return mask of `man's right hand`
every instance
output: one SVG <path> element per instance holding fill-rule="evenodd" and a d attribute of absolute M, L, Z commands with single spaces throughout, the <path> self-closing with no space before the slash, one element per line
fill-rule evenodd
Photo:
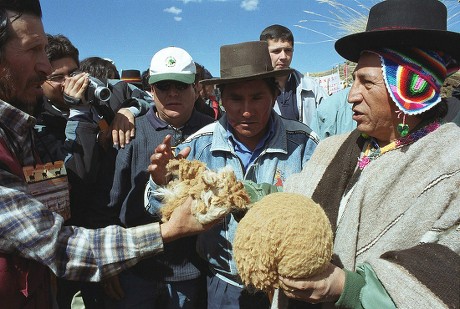
<path fill-rule="evenodd" d="M 171 159 L 176 158 L 186 158 L 190 152 L 190 148 L 188 147 L 184 148 L 177 156 L 175 156 L 171 146 L 171 135 L 167 135 L 164 139 L 162 144 L 160 144 L 156 147 L 154 152 L 150 158 L 151 163 L 148 167 L 148 171 L 150 174 L 153 181 L 158 185 L 166 185 L 170 180 L 170 176 L 167 172 L 166 166 Z"/>
<path fill-rule="evenodd" d="M 89 84 L 89 77 L 88 79 L 89 74 L 87 73 L 80 73 L 70 77 L 65 78 L 64 89 L 64 93 L 68 96 L 76 100 L 81 100 L 82 104 L 85 104 L 85 92 Z"/>
<path fill-rule="evenodd" d="M 198 222 L 198 221 L 191 211 L 191 207 L 193 202 L 193 200 L 190 196 L 185 203 L 175 209 L 172 214 L 168 221 L 160 225 L 161 233 L 164 243 L 170 242 L 179 238 L 194 235 L 207 230 L 220 221 L 220 219 L 208 224 L 204 225 Z"/>

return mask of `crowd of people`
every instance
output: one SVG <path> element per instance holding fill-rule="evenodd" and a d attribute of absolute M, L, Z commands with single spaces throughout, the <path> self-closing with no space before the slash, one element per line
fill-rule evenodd
<path fill-rule="evenodd" d="M 460 154 L 459 102 L 457 89 L 449 99 L 441 98 L 441 89 L 448 76 L 460 70 L 460 33 L 447 31 L 447 8 L 438 0 L 386 0 L 371 7 L 366 30 L 340 38 L 334 48 L 343 58 L 356 63 L 351 86 L 330 97 L 315 80 L 290 67 L 294 50 L 294 36 L 287 27 L 275 24 L 266 27 L 254 41 L 223 45 L 220 49 L 220 77 L 214 77 L 183 48 L 166 46 L 155 52 L 147 70 L 118 70 L 112 60 L 98 56 L 80 60 L 78 48 L 63 34 L 46 34 L 39 0 L 0 0 L 0 308 L 161 308 L 180 309 L 255 308 L 456 308 L 460 307 Z M 237 179 L 264 195 L 280 191 L 299 193 L 310 197 L 325 210 L 334 232 L 334 255 L 324 271 L 309 278 L 279 278 L 279 287 L 272 296 L 242 284 L 231 248 L 242 213 L 231 213 L 203 226 L 192 214 L 192 198 L 176 209 L 168 222 L 161 222 L 161 197 L 152 193 L 172 181 L 166 165 L 174 158 L 203 161 L 212 170 L 231 167 Z"/>

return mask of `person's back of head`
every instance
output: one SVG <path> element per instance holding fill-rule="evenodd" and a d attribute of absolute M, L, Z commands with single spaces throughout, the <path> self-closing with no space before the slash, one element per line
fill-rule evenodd
<path fill-rule="evenodd" d="M 53 35 L 47 33 L 48 43 L 46 50 L 47 56 L 50 62 L 58 60 L 64 58 L 70 58 L 75 61 L 75 63 L 79 64 L 79 52 L 77 48 L 73 45 L 67 37 L 61 34 Z"/>
<path fill-rule="evenodd" d="M 148 81 L 149 80 L 150 72 L 148 67 L 147 69 L 143 71 L 141 75 L 142 79 L 143 89 L 144 90 L 148 92 L 152 91 L 151 90 L 151 87 Z"/>
<path fill-rule="evenodd" d="M 99 57 L 89 57 L 81 61 L 80 66 L 80 70 L 84 72 L 88 73 L 92 76 L 97 78 L 101 80 L 114 79 L 119 79 L 119 74 L 117 69 L 113 63 L 109 61 Z"/>
<path fill-rule="evenodd" d="M 290 42 L 293 46 L 294 44 L 294 38 L 292 33 L 291 30 L 284 26 L 278 24 L 274 24 L 265 28 L 261 33 L 260 36 L 260 41 L 266 41 L 270 40 L 279 41 L 283 41 Z"/>

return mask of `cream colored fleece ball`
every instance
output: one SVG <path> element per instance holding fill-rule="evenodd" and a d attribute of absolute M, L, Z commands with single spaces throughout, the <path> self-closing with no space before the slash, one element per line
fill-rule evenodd
<path fill-rule="evenodd" d="M 321 207 L 309 198 L 303 195 L 283 192 L 270 194 L 254 204 L 239 223 L 237 229 L 233 245 L 234 255 L 239 274 L 245 285 L 252 286 L 263 291 L 270 292 L 279 287 L 279 276 L 291 278 L 307 278 L 323 271 L 331 259 L 333 239 L 331 227 L 329 220 Z"/>

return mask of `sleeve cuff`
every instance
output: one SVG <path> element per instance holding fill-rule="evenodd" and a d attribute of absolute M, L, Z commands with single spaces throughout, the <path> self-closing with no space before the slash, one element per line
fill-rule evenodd
<path fill-rule="evenodd" d="M 140 112 L 141 112 L 139 108 L 134 106 L 129 107 L 127 109 L 132 113 L 135 118 L 139 116 Z"/>
<path fill-rule="evenodd" d="M 163 240 L 161 236 L 160 223 L 152 223 L 146 225 L 138 226 L 133 228 L 138 250 L 142 257 L 152 256 L 153 255 L 163 251 Z"/>
<path fill-rule="evenodd" d="M 69 120 L 85 119 L 88 120 L 92 121 L 92 115 L 90 106 L 81 106 L 78 108 L 70 108 L 69 113 Z"/>
<path fill-rule="evenodd" d="M 344 269 L 346 274 L 345 283 L 344 289 L 339 299 L 335 304 L 336 307 L 345 308 L 362 308 L 360 298 L 361 290 L 364 286 L 366 282 L 363 276 L 358 273 L 354 272 Z"/>

